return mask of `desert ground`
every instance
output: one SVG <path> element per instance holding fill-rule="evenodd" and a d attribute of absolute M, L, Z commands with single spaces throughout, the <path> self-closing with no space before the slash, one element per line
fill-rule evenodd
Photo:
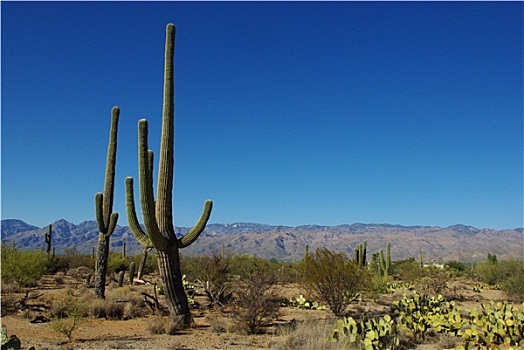
<path fill-rule="evenodd" d="M 34 346 L 36 350 L 55 349 L 175 349 L 185 350 L 224 349 L 340 349 L 344 346 L 339 343 L 330 343 L 327 338 L 335 326 L 337 318 L 328 310 L 305 309 L 282 304 L 277 318 L 263 328 L 262 334 L 248 335 L 241 331 L 233 321 L 231 308 L 226 307 L 210 308 L 206 306 L 208 298 L 197 289 L 195 300 L 197 304 L 192 308 L 193 324 L 191 328 L 177 331 L 172 334 L 154 334 L 151 330 L 153 324 L 165 322 L 170 318 L 159 316 L 145 306 L 142 293 L 154 294 L 152 283 L 118 286 L 116 281 L 109 281 L 106 291 L 106 299 L 115 305 L 128 304 L 118 316 L 94 317 L 90 313 L 74 330 L 70 341 L 62 332 L 56 330 L 55 323 L 50 315 L 55 312 L 57 301 L 69 298 L 88 308 L 95 304 L 94 289 L 72 273 L 57 275 L 46 275 L 41 278 L 37 286 L 20 290 L 10 290 L 4 285 L 2 289 L 2 312 L 1 323 L 6 326 L 9 336 L 16 335 L 20 340 L 24 349 Z M 484 289 L 480 291 L 473 291 L 473 282 L 460 281 L 448 286 L 448 292 L 456 296 L 457 305 L 466 310 L 489 300 L 506 300 L 505 292 L 498 290 Z M 400 299 L 405 290 L 398 290 L 393 293 L 380 295 L 375 301 L 367 297 L 352 303 L 347 310 L 348 315 L 357 318 L 363 315 L 382 315 L 389 312 L 391 301 Z M 423 344 L 414 344 L 412 348 L 427 350 L 452 349 L 458 344 L 456 340 L 438 335 L 429 336 Z M 280 300 L 286 301 L 305 293 L 298 284 L 279 284 L 274 288 Z M 154 283 L 159 277 L 155 275 L 147 275 L 144 280 Z M 19 303 L 27 296 L 25 310 Z M 158 296 L 161 307 L 165 308 L 163 297 Z"/>

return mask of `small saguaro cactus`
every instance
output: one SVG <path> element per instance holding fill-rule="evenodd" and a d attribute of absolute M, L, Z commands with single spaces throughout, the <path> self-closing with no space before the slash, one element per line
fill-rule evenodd
<path fill-rule="evenodd" d="M 51 252 L 52 240 L 52 225 L 51 223 L 48 227 L 48 231 L 49 232 L 45 233 L 46 253 L 48 254 Z"/>
<path fill-rule="evenodd" d="M 123 241 L 122 250 L 122 254 L 121 252 L 122 258 L 124 258 L 126 257 L 126 243 L 127 242 Z"/>
<path fill-rule="evenodd" d="M 113 107 L 112 112 L 109 141 L 107 154 L 104 193 L 96 192 L 95 199 L 96 218 L 99 230 L 99 238 L 97 246 L 96 260 L 95 287 L 95 294 L 97 298 L 105 299 L 105 287 L 109 253 L 109 241 L 118 221 L 118 213 L 112 212 L 113 202 L 117 143 L 118 122 L 120 111 L 118 107 Z"/>
<path fill-rule="evenodd" d="M 133 285 L 134 278 L 135 272 L 135 262 L 131 262 L 129 266 L 129 284 L 132 285 Z"/>
<path fill-rule="evenodd" d="M 391 263 L 390 252 L 390 244 L 391 243 L 387 242 L 386 247 L 386 255 L 384 258 L 384 251 L 380 250 L 378 254 L 379 266 L 380 273 L 387 277 L 389 274 L 390 267 Z"/>
<path fill-rule="evenodd" d="M 119 271 L 118 276 L 118 287 L 122 287 L 123 286 L 124 278 L 125 273 L 124 270 L 120 270 L 122 271 Z"/>
<path fill-rule="evenodd" d="M 423 261 L 422 250 L 423 249 L 419 248 L 419 258 L 420 268 L 423 269 L 424 267 Z"/>
<path fill-rule="evenodd" d="M 362 243 L 358 244 L 356 248 L 354 248 L 354 259 L 359 266 L 362 267 L 366 267 L 367 240 Z"/>
<path fill-rule="evenodd" d="M 133 178 L 127 177 L 125 182 L 126 188 L 127 215 L 130 229 L 138 241 L 145 247 L 155 247 L 158 265 L 168 308 L 172 316 L 178 319 L 186 327 L 190 325 L 191 317 L 188 300 L 183 285 L 183 277 L 180 267 L 179 249 L 186 247 L 193 243 L 203 231 L 211 214 L 212 202 L 207 200 L 200 218 L 194 227 L 185 235 L 179 238 L 176 236 L 173 223 L 172 206 L 173 173 L 174 165 L 174 62 L 175 28 L 174 24 L 167 24 L 166 31 L 164 73 L 164 87 L 162 127 L 156 201 L 153 192 L 153 152 L 148 149 L 148 123 L 144 118 L 138 122 L 138 152 L 140 200 L 144 222 L 144 230 L 140 225 L 137 217 L 134 203 Z"/>

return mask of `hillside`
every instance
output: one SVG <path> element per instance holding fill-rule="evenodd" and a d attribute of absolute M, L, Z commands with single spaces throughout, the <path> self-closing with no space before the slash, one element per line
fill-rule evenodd
<path fill-rule="evenodd" d="M 497 255 L 499 259 L 523 258 L 524 237 L 522 228 L 502 230 L 482 229 L 461 225 L 450 226 L 445 228 L 425 226 L 407 226 L 383 224 L 357 224 L 334 226 L 308 225 L 293 227 L 245 223 L 233 224 L 210 224 L 194 244 L 183 250 L 183 254 L 211 254 L 224 248 L 235 253 L 255 255 L 266 259 L 274 258 L 280 260 L 296 260 L 301 258 L 307 243 L 311 251 L 324 246 L 331 250 L 345 252 L 352 257 L 353 249 L 360 242 L 367 241 L 368 260 L 371 254 L 385 248 L 387 242 L 391 242 L 392 260 L 418 257 L 420 249 L 426 262 L 443 262 L 453 260 L 472 262 L 484 260 L 488 253 Z M 90 253 L 98 241 L 98 229 L 95 221 L 86 221 L 76 225 L 62 219 L 53 223 L 53 245 L 59 254 L 71 249 L 81 253 Z M 12 244 L 21 249 L 38 249 L 44 247 L 44 235 L 47 231 L 47 227 L 39 228 L 17 220 L 10 219 L 1 221 L 2 244 Z M 111 250 L 120 251 L 125 240 L 127 254 L 134 254 L 141 251 L 141 247 L 127 226 L 117 226 L 111 238 Z M 190 228 L 177 228 L 177 234 L 186 233 Z"/>

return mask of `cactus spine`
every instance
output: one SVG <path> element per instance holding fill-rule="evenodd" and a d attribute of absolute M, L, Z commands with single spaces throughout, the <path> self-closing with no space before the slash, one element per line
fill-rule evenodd
<path fill-rule="evenodd" d="M 112 212 L 114 189 L 115 169 L 116 161 L 117 141 L 118 123 L 120 111 L 118 107 L 113 107 L 112 112 L 109 141 L 107 154 L 104 193 L 96 192 L 95 199 L 96 218 L 99 230 L 99 238 L 97 246 L 95 284 L 95 294 L 97 298 L 105 299 L 105 289 L 106 277 L 109 254 L 109 241 L 118 221 L 118 213 Z"/>
<path fill-rule="evenodd" d="M 172 316 L 179 318 L 184 326 L 189 326 L 191 317 L 188 300 L 184 290 L 180 265 L 179 249 L 186 247 L 193 243 L 203 231 L 211 213 L 212 207 L 212 202 L 207 200 L 200 218 L 194 227 L 183 237 L 177 238 L 174 229 L 172 213 L 172 197 L 174 158 L 174 58 L 175 28 L 174 24 L 168 24 L 166 28 L 163 111 L 156 202 L 153 193 L 153 153 L 148 148 L 148 123 L 144 118 L 138 122 L 139 164 L 139 180 L 140 198 L 145 230 L 142 230 L 137 218 L 134 202 L 133 180 L 130 176 L 126 178 L 126 206 L 129 225 L 132 232 L 139 242 L 146 247 L 154 247 L 156 251 L 159 270 L 162 280 L 169 310 Z"/>
<path fill-rule="evenodd" d="M 52 240 L 52 227 L 51 223 L 48 227 L 48 231 L 49 232 L 45 233 L 46 253 L 48 254 L 51 252 Z"/>

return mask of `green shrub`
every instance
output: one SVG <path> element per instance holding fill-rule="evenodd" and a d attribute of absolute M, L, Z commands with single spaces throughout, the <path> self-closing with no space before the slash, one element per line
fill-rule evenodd
<path fill-rule="evenodd" d="M 445 269 L 449 271 L 451 273 L 456 276 L 460 276 L 466 272 L 467 266 L 466 264 L 458 261 L 449 261 L 444 264 Z"/>
<path fill-rule="evenodd" d="M 277 283 L 277 278 L 270 268 L 269 263 L 263 260 L 254 258 L 256 259 L 251 260 L 252 264 L 246 267 L 243 271 L 243 275 L 238 283 L 238 288 L 235 301 L 233 318 L 240 331 L 255 334 L 261 333 L 263 327 L 273 321 L 278 315 L 279 304 L 276 293 L 273 287 Z"/>
<path fill-rule="evenodd" d="M 371 278 L 369 271 L 359 267 L 352 259 L 348 258 L 345 254 L 332 252 L 324 248 L 318 249 L 313 253 L 308 253 L 305 257 L 302 263 L 302 284 L 306 291 L 311 291 L 314 296 L 325 302 L 333 313 L 338 316 L 342 316 L 346 308 L 350 304 L 357 293 L 366 290 L 370 286 Z"/>
<path fill-rule="evenodd" d="M 122 257 L 122 254 L 119 252 L 110 252 L 109 254 L 108 265 L 107 273 L 110 274 L 117 273 L 121 271 L 126 271 L 131 261 L 131 257 Z"/>
<path fill-rule="evenodd" d="M 421 268 L 420 263 L 413 258 L 408 258 L 410 259 L 396 261 L 392 262 L 391 267 L 391 273 L 395 278 L 405 282 L 413 282 L 423 277 L 424 277 L 424 270 Z"/>
<path fill-rule="evenodd" d="M 503 283 L 504 290 L 506 291 L 509 297 L 518 301 L 524 302 L 524 262 L 520 262 L 520 267 L 517 267 L 514 274 L 506 278 Z"/>
<path fill-rule="evenodd" d="M 60 311 L 55 311 L 55 315 L 50 323 L 50 326 L 53 330 L 66 336 L 70 342 L 73 340 L 73 334 L 85 321 L 88 314 L 88 306 L 75 298 L 69 296 L 63 299 L 55 301 L 53 308 Z"/>
<path fill-rule="evenodd" d="M 475 274 L 476 278 L 482 282 L 486 283 L 490 285 L 504 285 L 508 279 L 512 279 L 522 273 L 522 271 L 524 264 L 523 260 L 506 260 L 494 262 L 490 260 L 478 264 L 475 268 Z"/>
<path fill-rule="evenodd" d="M 11 281 L 17 283 L 21 287 L 25 287 L 34 286 L 42 275 L 47 274 L 47 269 L 48 257 L 46 253 L 36 250 L 14 250 L 9 247 L 1 246 L 1 272 L 2 282 L 7 282 Z"/>
<path fill-rule="evenodd" d="M 91 255 L 89 254 L 83 254 L 79 252 L 76 248 L 66 248 L 63 255 L 60 255 L 58 258 L 67 262 L 69 268 L 86 267 L 94 269 L 95 264 Z"/>
<path fill-rule="evenodd" d="M 230 300 L 232 289 L 230 285 L 231 277 L 230 268 L 232 257 L 232 253 L 223 251 L 221 253 L 217 253 L 210 257 L 208 256 L 193 258 L 195 260 L 194 265 L 199 266 L 199 276 L 197 277 L 199 284 L 204 290 L 208 298 L 209 303 L 208 306 L 213 307 L 217 305 L 223 306 Z"/>

